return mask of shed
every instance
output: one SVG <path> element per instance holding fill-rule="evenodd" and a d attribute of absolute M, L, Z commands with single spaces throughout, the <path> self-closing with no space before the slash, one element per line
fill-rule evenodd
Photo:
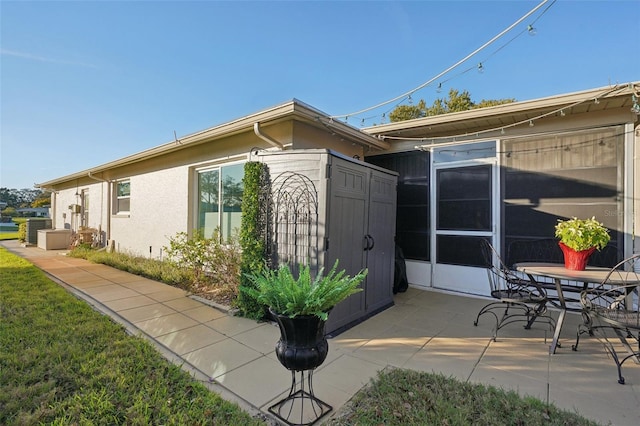
<path fill-rule="evenodd" d="M 348 275 L 354 275 L 364 268 L 368 269 L 368 276 L 362 285 L 363 291 L 351 296 L 333 309 L 326 324 L 326 332 L 335 334 L 393 305 L 393 290 L 395 254 L 396 189 L 397 173 L 324 149 L 301 150 L 257 153 L 257 158 L 268 165 L 271 178 L 273 209 L 273 252 L 277 261 L 292 264 L 309 264 L 316 272 L 323 268 L 328 271 L 338 259 L 338 270 L 345 269 Z"/>

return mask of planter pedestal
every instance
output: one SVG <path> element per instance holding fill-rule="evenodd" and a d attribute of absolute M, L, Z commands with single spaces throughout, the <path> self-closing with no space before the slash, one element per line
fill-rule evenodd
<path fill-rule="evenodd" d="M 323 363 L 328 353 L 328 343 L 324 335 L 326 322 L 315 316 L 300 316 L 293 319 L 270 312 L 278 324 L 282 336 L 276 345 L 276 355 L 281 364 L 291 372 L 292 381 L 288 396 L 269 407 L 268 411 L 273 414 L 287 425 L 313 425 L 333 409 L 330 405 L 319 399 L 314 395 L 313 384 L 313 370 Z"/>
<path fill-rule="evenodd" d="M 313 425 L 332 410 L 334 408 L 318 398 L 314 395 L 313 384 L 313 370 L 305 370 L 303 371 L 291 371 L 292 379 L 292 383 L 289 393 L 286 397 L 269 407 L 268 411 L 277 417 L 287 425 Z M 295 375 L 299 374 L 299 382 Z"/>

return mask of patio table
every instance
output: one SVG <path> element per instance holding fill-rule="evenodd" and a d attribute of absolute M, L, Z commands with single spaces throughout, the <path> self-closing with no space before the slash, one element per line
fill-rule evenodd
<path fill-rule="evenodd" d="M 606 280 L 611 268 L 589 266 L 583 271 L 570 270 L 565 268 L 564 264 L 550 263 L 525 262 L 514 265 L 515 269 L 528 275 L 531 280 L 535 280 L 535 276 L 542 277 L 551 278 L 554 284 L 551 288 L 555 290 L 557 294 L 557 301 L 551 302 L 560 309 L 559 315 L 554 332 L 554 336 L 549 350 L 551 354 L 554 354 L 558 345 L 558 340 L 567 311 L 581 311 L 582 307 L 571 307 L 567 305 L 567 301 L 579 301 L 579 299 L 571 300 L 564 296 L 568 292 L 579 293 L 588 288 L 589 284 L 599 284 Z M 616 278 L 612 275 L 609 279 L 610 284 L 616 284 Z M 620 284 L 625 284 L 621 280 Z"/>

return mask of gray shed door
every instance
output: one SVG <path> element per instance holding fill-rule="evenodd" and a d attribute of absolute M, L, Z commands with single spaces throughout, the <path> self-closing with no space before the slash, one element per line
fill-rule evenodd
<path fill-rule="evenodd" d="M 348 275 L 353 275 L 365 268 L 369 269 L 366 281 L 361 285 L 364 291 L 356 294 L 336 306 L 330 315 L 326 332 L 330 332 L 364 317 L 393 303 L 393 289 L 395 245 L 394 241 L 396 206 L 396 176 L 365 166 L 334 157 L 331 162 L 328 227 L 329 231 L 329 244 L 325 267 L 330 267 L 339 258 L 339 270 L 345 269 Z"/>
<path fill-rule="evenodd" d="M 354 275 L 364 268 L 366 262 L 365 239 L 367 224 L 369 182 L 367 169 L 339 159 L 334 159 L 331 169 L 329 203 L 329 216 L 326 224 L 329 229 L 329 233 L 326 268 L 330 268 L 338 258 L 340 270 L 345 269 L 348 275 Z M 351 296 L 336 306 L 331 312 L 326 332 L 330 332 L 362 317 L 365 312 L 365 292 L 360 292 Z"/>
<path fill-rule="evenodd" d="M 366 311 L 376 310 L 389 304 L 393 298 L 392 289 L 393 289 L 395 249 L 396 197 L 396 177 L 372 169 L 370 184 L 370 199 L 368 217 L 368 233 L 370 240 L 370 248 L 367 252 L 366 266 L 369 272 L 368 280 L 372 284 L 367 286 L 366 297 Z"/>

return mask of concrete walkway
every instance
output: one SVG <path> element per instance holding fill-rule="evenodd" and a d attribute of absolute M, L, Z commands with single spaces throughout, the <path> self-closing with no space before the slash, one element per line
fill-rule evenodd
<path fill-rule="evenodd" d="M 407 292 L 396 295 L 394 306 L 347 331 L 329 340 L 329 356 L 314 374 L 314 387 L 316 396 L 333 406 L 332 416 L 364 385 L 381 370 L 390 366 L 437 372 L 463 380 L 501 387 L 549 401 L 561 408 L 574 411 L 603 424 L 624 425 L 640 425 L 640 366 L 629 360 L 624 367 L 625 385 L 618 385 L 615 365 L 595 338 L 582 338 L 579 352 L 572 352 L 571 347 L 580 317 L 569 313 L 561 337 L 562 346 L 554 356 L 547 353 L 552 333 L 541 325 L 525 331 L 519 324 L 501 329 L 497 343 L 492 341 L 492 317 L 484 316 L 477 327 L 472 326 L 475 315 L 488 300 L 409 288 Z M 145 337 L 167 357 L 209 384 L 210 388 L 254 415 L 267 413 L 268 406 L 286 396 L 292 376 L 277 361 L 273 348 L 280 335 L 277 326 L 233 316 L 223 310 L 195 300 L 182 290 L 102 265 L 67 257 L 56 251 L 47 251 L 34 247 L 22 247 L 17 241 L 4 241 L 2 246 L 27 259 L 95 308 L 125 326 L 131 333 Z"/>

